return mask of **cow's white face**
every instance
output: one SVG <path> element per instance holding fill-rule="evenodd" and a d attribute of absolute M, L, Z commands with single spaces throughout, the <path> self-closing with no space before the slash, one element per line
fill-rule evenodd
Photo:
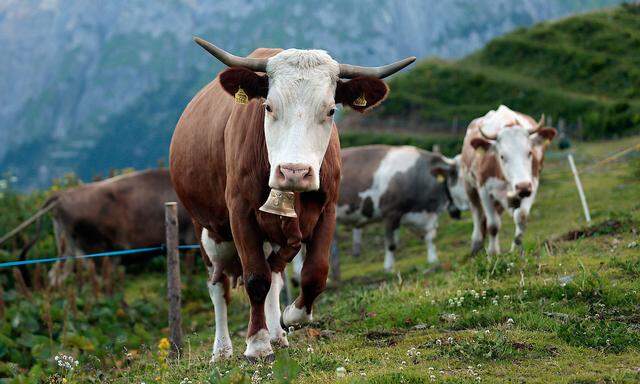
<path fill-rule="evenodd" d="M 499 164 L 509 187 L 509 196 L 515 198 L 524 198 L 530 196 L 532 192 L 534 183 L 532 172 L 532 163 L 533 159 L 532 146 L 528 131 L 520 126 L 513 126 L 501 130 L 493 144 Z"/>
<path fill-rule="evenodd" d="M 288 49 L 269 59 L 267 66 L 267 75 L 269 79 L 269 91 L 264 103 L 265 112 L 264 129 L 270 167 L 269 186 L 276 189 L 294 191 L 308 191 L 320 189 L 320 170 L 331 135 L 336 104 L 334 99 L 340 66 L 325 51 Z"/>

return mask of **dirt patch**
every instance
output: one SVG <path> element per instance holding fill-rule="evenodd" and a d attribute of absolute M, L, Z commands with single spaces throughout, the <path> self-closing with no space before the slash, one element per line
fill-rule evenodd
<path fill-rule="evenodd" d="M 380 347 L 387 347 L 396 345 L 404 336 L 404 334 L 400 332 L 376 331 L 371 331 L 363 335 L 368 343 Z"/>
<path fill-rule="evenodd" d="M 552 243 L 558 241 L 575 241 L 579 239 L 616 234 L 626 232 L 632 230 L 637 227 L 637 223 L 631 220 L 626 220 L 610 219 L 600 223 L 578 229 L 572 230 L 564 234 L 557 236 L 555 236 L 547 241 L 547 243 Z"/>

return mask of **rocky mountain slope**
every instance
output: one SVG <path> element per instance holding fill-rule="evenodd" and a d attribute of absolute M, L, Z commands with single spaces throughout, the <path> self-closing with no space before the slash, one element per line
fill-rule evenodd
<path fill-rule="evenodd" d="M 520 26 L 614 4 L 621 0 L 478 0 L 474 1 L 454 0 L 328 0 L 321 2 L 260 1 L 150 0 L 94 2 L 79 0 L 5 0 L 0 7 L 0 171 L 16 174 L 24 188 L 46 185 L 52 179 L 72 170 L 85 179 L 97 174 L 105 174 L 109 168 L 153 166 L 166 157 L 171 133 L 181 111 L 194 93 L 214 76 L 219 67 L 191 41 L 192 34 L 198 34 L 233 52 L 245 55 L 257 46 L 310 47 L 327 49 L 338 60 L 368 65 L 379 64 L 408 55 L 456 58 L 479 48 L 490 39 Z"/>

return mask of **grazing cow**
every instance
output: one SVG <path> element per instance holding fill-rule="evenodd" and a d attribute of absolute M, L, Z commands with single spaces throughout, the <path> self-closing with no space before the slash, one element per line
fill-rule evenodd
<path fill-rule="evenodd" d="M 506 208 L 512 213 L 516 226 L 515 235 L 512 245 L 512 250 L 521 246 L 527 219 L 537 191 L 546 148 L 557 132 L 554 128 L 543 127 L 544 115 L 538 123 L 529 116 L 512 110 L 502 104 L 498 109 L 472 121 L 468 127 L 463 145 L 462 165 L 467 193 L 474 225 L 472 237 L 472 254 L 482 249 L 487 230 L 489 234 L 488 255 L 500 254 L 498 238 L 502 213 Z"/>
<path fill-rule="evenodd" d="M 57 193 L 49 199 L 41 210 L 0 241 L 5 240 L 28 225 L 38 220 L 44 213 L 51 211 L 56 243 L 59 257 L 76 256 L 113 250 L 130 249 L 157 246 L 165 242 L 164 212 L 164 202 L 178 200 L 172 186 L 168 169 L 157 169 L 130 173 L 68 189 Z M 181 207 L 179 213 L 179 234 L 180 242 L 190 244 L 195 241 L 189 214 Z M 56 286 L 70 271 L 72 263 L 68 263 L 63 273 L 59 261 L 50 272 L 51 283 Z M 134 255 L 123 259 L 123 263 L 128 264 L 149 260 L 146 256 Z M 22 251 L 22 258 L 35 243 L 35 239 Z"/>
<path fill-rule="evenodd" d="M 337 212 L 337 222 L 353 227 L 354 255 L 360 255 L 361 228 L 373 222 L 383 221 L 385 226 L 385 253 L 384 268 L 388 271 L 393 270 L 397 230 L 401 224 L 406 224 L 415 229 L 424 237 L 427 248 L 427 263 L 436 263 L 438 259 L 433 241 L 436 235 L 439 214 L 448 208 L 452 217 L 459 218 L 461 210 L 467 209 L 466 196 L 459 172 L 459 157 L 452 159 L 410 146 L 395 147 L 384 145 L 361 146 L 342 150 L 342 177 Z"/>
<path fill-rule="evenodd" d="M 380 103 L 389 90 L 381 79 L 409 65 L 415 57 L 382 67 L 370 68 L 339 64 L 324 51 L 288 49 L 257 49 L 247 58 L 232 55 L 197 37 L 198 44 L 229 67 L 198 93 L 185 109 L 175 129 L 170 152 L 171 175 L 177 193 L 192 217 L 209 272 L 208 289 L 215 308 L 215 339 L 211 361 L 231 357 L 232 349 L 227 323 L 230 278 L 242 277 L 251 306 L 245 354 L 249 361 L 273 355 L 271 341 L 285 347 L 288 343 L 281 323 L 287 326 L 311 321 L 313 300 L 325 289 L 328 268 L 328 255 L 335 224 L 335 213 L 340 175 L 340 152 L 337 128 L 333 121 L 336 105 L 341 103 L 359 111 L 364 111 Z M 300 296 L 280 313 L 279 294 L 283 285 L 282 272 L 301 247 L 303 242 L 309 251 L 303 267 Z M 294 192 L 296 218 L 280 216 L 260 211 L 260 207 L 270 194 L 269 187 L 276 190 Z"/>

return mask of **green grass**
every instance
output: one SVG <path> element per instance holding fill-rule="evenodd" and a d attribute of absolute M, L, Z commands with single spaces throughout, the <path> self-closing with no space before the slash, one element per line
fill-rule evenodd
<path fill-rule="evenodd" d="M 524 240 L 524 257 L 508 252 L 496 258 L 469 257 L 469 241 L 472 225 L 467 212 L 459 222 L 442 215 L 437 243 L 442 266 L 435 270 L 427 268 L 425 246 L 412 232 L 402 229 L 395 275 L 383 273 L 382 228 L 376 225 L 366 229 L 363 253 L 359 260 L 349 256 L 350 234 L 343 228 L 339 229 L 343 282 L 331 286 L 316 302 L 314 324 L 289 334 L 290 349 L 279 351 L 276 364 L 249 365 L 241 357 L 248 318 L 248 301 L 243 289 L 235 290 L 229 312 L 235 358 L 214 366 L 209 363 L 213 338 L 213 309 L 207 293 L 203 269 L 183 287 L 183 314 L 186 339 L 183 357 L 164 366 L 159 358 L 158 340 L 167 336 L 166 322 L 165 275 L 161 271 L 127 276 L 121 297 L 96 306 L 89 324 L 78 319 L 68 322 L 78 328 L 49 349 L 40 350 L 31 372 L 2 362 L 0 372 L 18 372 L 20 379 L 6 382 L 29 382 L 28 375 L 46 377 L 54 383 L 62 379 L 51 358 L 57 353 L 72 354 L 80 359 L 80 368 L 67 382 L 154 383 L 179 383 L 185 378 L 201 383 L 274 382 L 314 383 L 425 383 L 436 382 L 459 383 L 492 382 L 562 383 L 632 383 L 640 381 L 640 250 L 640 179 L 637 172 L 639 153 L 589 170 L 589 166 L 613 153 L 640 142 L 640 137 L 577 145 L 574 150 L 595 224 L 589 236 L 570 241 L 558 240 L 558 235 L 586 227 L 571 173 L 563 153 L 552 151 L 547 156 L 540 190 Z M 514 228 L 506 214 L 500 240 L 504 250 L 508 248 Z M 113 340 L 99 340 L 89 349 L 80 334 L 92 340 L 98 327 L 103 338 L 115 335 Z M 336 369 L 343 366 L 346 375 L 338 379 Z M 12 315 L 3 321 L 5 333 Z M 28 345 L 29 340 L 22 337 L 17 342 Z M 10 345 L 10 341 L 0 339 L 0 345 Z"/>
<path fill-rule="evenodd" d="M 437 271 L 426 271 L 423 243 L 408 231 L 402 231 L 397 267 L 398 276 L 382 273 L 382 228 L 367 228 L 364 254 L 356 260 L 347 256 L 349 248 L 348 232 L 341 230 L 342 272 L 344 281 L 322 295 L 315 308 L 316 321 L 310 328 L 326 331 L 320 336 L 303 328 L 289 335 L 291 359 L 299 365 L 301 373 L 295 382 L 430 383 L 430 374 L 439 382 L 564 382 L 568 383 L 633 382 L 640 380 L 640 258 L 637 233 L 640 228 L 640 181 L 634 173 L 634 162 L 628 160 L 597 168 L 582 175 L 594 222 L 616 219 L 626 224 L 614 229 L 603 227 L 593 236 L 571 241 L 553 241 L 550 247 L 543 246 L 544 241 L 584 225 L 576 190 L 564 156 L 559 153 L 549 153 L 542 185 L 525 238 L 525 258 L 508 253 L 490 261 L 484 255 L 470 259 L 468 252 L 471 223 L 467 214 L 462 221 L 442 220 L 437 244 L 443 264 Z M 185 290 L 196 290 L 203 303 L 190 310 L 197 314 L 197 322 L 186 326 L 190 330 L 185 355 L 180 361 L 171 363 L 162 381 L 179 383 L 185 376 L 196 382 L 207 382 L 213 371 L 248 377 L 256 373 L 265 382 L 276 381 L 268 364 L 250 365 L 241 360 L 248 305 L 244 292 L 235 290 L 230 312 L 236 359 L 215 367 L 208 364 L 212 342 L 212 310 L 201 281 Z M 153 346 L 125 368 L 113 371 L 108 377 L 115 382 L 152 382 L 159 373 Z M 638 142 L 638 137 L 625 140 L 579 145 L 574 151 L 581 169 L 609 154 Z M 154 275 L 130 281 L 126 291 L 132 297 L 161 290 L 163 275 Z M 506 214 L 501 235 L 503 248 L 508 246 L 514 228 Z M 340 380 L 336 376 L 337 367 L 346 368 L 346 376 Z M 565 285 L 560 279 L 569 276 Z"/>
<path fill-rule="evenodd" d="M 571 17 L 557 21 L 541 23 L 528 29 L 522 28 L 493 40 L 480 50 L 458 61 L 448 62 L 436 59 L 423 60 L 412 69 L 390 80 L 391 92 L 388 99 L 375 113 L 384 118 L 402 119 L 413 116 L 426 121 L 449 123 L 454 118 L 466 123 L 501 104 L 538 116 L 542 111 L 557 122 L 560 117 L 569 125 L 574 136 L 589 139 L 614 137 L 638 132 L 640 124 L 640 48 L 640 25 L 637 21 L 640 10 L 639 5 L 625 5 L 615 8 Z M 576 130 L 581 123 L 582 131 Z"/>

